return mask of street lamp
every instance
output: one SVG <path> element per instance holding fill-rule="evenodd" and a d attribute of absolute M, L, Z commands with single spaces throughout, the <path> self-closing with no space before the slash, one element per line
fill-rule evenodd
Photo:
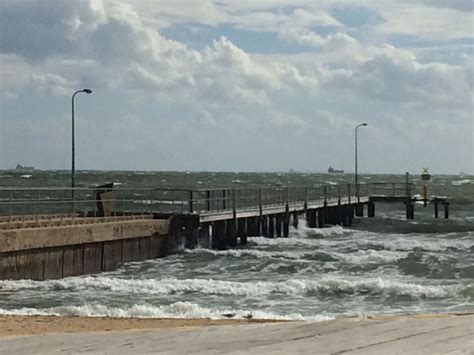
<path fill-rule="evenodd" d="M 91 94 L 93 90 L 87 89 L 83 89 L 77 91 L 73 93 L 72 98 L 72 151 L 72 159 L 71 180 L 71 187 L 74 188 L 75 186 L 75 126 L 74 105 L 74 101 L 76 94 L 81 93 Z"/>
<path fill-rule="evenodd" d="M 355 130 L 355 179 L 356 191 L 358 197 L 358 140 L 357 131 L 359 127 L 367 126 L 367 123 L 363 123 L 356 125 Z"/>

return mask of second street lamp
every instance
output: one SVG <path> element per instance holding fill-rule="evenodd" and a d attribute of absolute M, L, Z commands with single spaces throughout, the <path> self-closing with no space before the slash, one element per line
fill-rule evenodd
<path fill-rule="evenodd" d="M 77 91 L 73 93 L 71 101 L 72 103 L 72 153 L 72 157 L 71 178 L 71 187 L 74 188 L 75 186 L 75 119 L 74 106 L 74 102 L 75 96 L 79 93 L 91 94 L 93 90 L 87 89 L 83 89 Z M 74 190 L 73 192 L 72 191 L 74 197 Z"/>
<path fill-rule="evenodd" d="M 356 125 L 355 130 L 355 182 L 356 194 L 357 198 L 359 196 L 358 179 L 358 133 L 358 128 L 367 126 L 367 123 L 363 123 Z"/>

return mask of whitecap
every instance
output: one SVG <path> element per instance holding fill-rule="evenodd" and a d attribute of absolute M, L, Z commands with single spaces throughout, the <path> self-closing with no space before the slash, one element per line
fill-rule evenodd
<path fill-rule="evenodd" d="M 452 180 L 451 185 L 456 186 L 460 186 L 466 184 L 468 184 L 472 182 L 470 179 L 461 179 L 463 180 L 459 180 L 453 181 Z"/>
<path fill-rule="evenodd" d="M 282 320 L 300 320 L 327 321 L 335 319 L 331 316 L 320 315 L 304 316 L 298 313 L 287 314 L 283 315 L 259 310 L 242 310 L 228 309 L 206 308 L 194 303 L 181 301 L 168 305 L 155 306 L 148 304 L 135 305 L 122 307 L 113 307 L 101 304 L 87 304 L 79 306 L 63 306 L 39 309 L 33 308 L 23 308 L 10 310 L 0 309 L 0 314 L 7 315 L 37 315 L 99 317 L 132 318 L 169 318 L 192 319 L 228 319 L 225 315 L 229 314 L 233 315 L 232 319 L 246 319 L 250 315 L 255 319 Z"/>

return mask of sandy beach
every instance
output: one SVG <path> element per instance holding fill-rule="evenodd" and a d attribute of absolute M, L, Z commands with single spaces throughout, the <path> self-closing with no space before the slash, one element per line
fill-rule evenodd
<path fill-rule="evenodd" d="M 187 328 L 206 326 L 233 325 L 285 322 L 283 321 L 253 319 L 249 320 L 233 319 L 224 319 L 220 320 L 202 319 L 146 318 L 121 318 L 99 317 L 52 316 L 31 316 L 5 315 L 0 317 L 0 337 L 39 335 L 54 333 L 106 332 L 115 331 L 158 329 L 189 327 Z"/>

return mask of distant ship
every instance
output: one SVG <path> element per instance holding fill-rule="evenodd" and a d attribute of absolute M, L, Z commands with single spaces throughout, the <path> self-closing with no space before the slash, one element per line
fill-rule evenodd
<path fill-rule="evenodd" d="M 344 170 L 339 170 L 335 169 L 330 166 L 328 169 L 328 173 L 337 174 L 343 174 L 344 172 Z"/>
<path fill-rule="evenodd" d="M 35 168 L 31 166 L 22 166 L 21 164 L 17 164 L 17 165 L 15 169 L 16 171 L 23 172 L 31 172 L 35 170 Z"/>

